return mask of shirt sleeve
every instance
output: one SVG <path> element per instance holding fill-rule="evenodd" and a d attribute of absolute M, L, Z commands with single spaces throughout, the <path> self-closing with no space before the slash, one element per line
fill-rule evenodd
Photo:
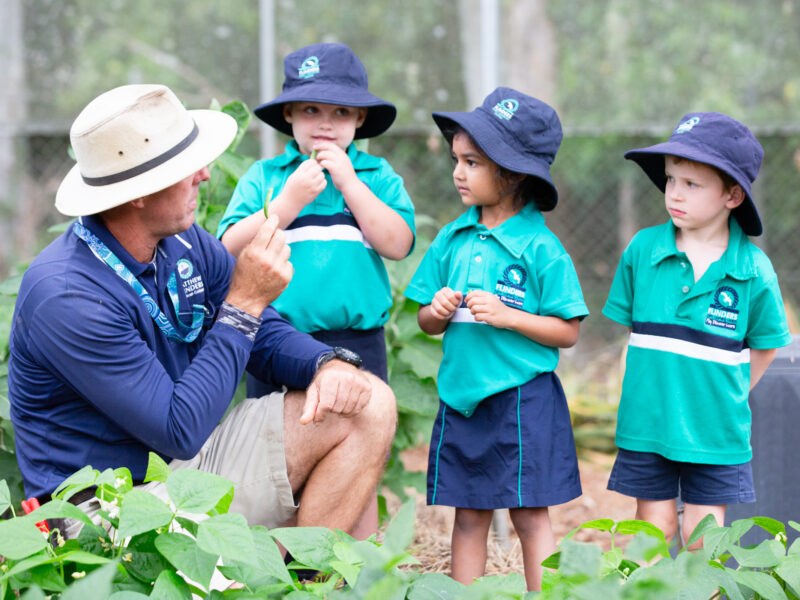
<path fill-rule="evenodd" d="M 634 278 L 631 248 L 630 244 L 623 253 L 612 283 L 607 301 L 602 310 L 603 314 L 610 319 L 628 327 L 632 327 L 633 321 L 632 311 L 633 303 Z"/>
<path fill-rule="evenodd" d="M 413 251 L 416 242 L 415 221 L 415 211 L 413 203 L 405 187 L 402 177 L 396 173 L 386 160 L 382 160 L 379 174 L 370 184 L 371 191 L 383 202 L 401 216 L 411 231 L 413 238 L 412 244 L 407 255 Z"/>
<path fill-rule="evenodd" d="M 258 161 L 251 166 L 239 180 L 217 229 L 216 237 L 220 239 L 228 227 L 262 209 L 266 198 L 266 190 L 264 184 L 263 171 L 262 167 L 263 161 Z"/>
<path fill-rule="evenodd" d="M 793 341 L 790 333 L 777 277 L 770 264 L 769 268 L 758 269 L 761 275 L 753 285 L 759 287 L 751 296 L 748 319 L 748 328 L 746 334 L 746 340 L 749 347 L 756 349 L 773 349 L 789 345 Z"/>
<path fill-rule="evenodd" d="M 554 316 L 566 320 L 578 317 L 582 319 L 587 316 L 589 312 L 584 300 L 576 270 L 570 256 L 563 251 L 560 255 L 549 261 L 543 269 L 535 271 L 538 277 L 541 294 L 539 313 L 544 316 Z"/>
<path fill-rule="evenodd" d="M 219 421 L 233 396 L 249 357 L 252 344 L 245 335 L 224 324 L 215 324 L 204 338 L 200 349 L 191 363 L 177 380 L 173 380 L 147 343 L 133 320 L 135 316 L 123 304 L 108 296 L 100 296 L 82 286 L 45 296 L 30 315 L 26 326 L 30 328 L 29 338 L 37 343 L 28 348 L 38 362 L 71 386 L 76 392 L 103 414 L 141 442 L 166 456 L 187 459 L 195 455 Z M 69 326 L 62 326 L 66 315 L 80 315 L 70 319 Z"/>
<path fill-rule="evenodd" d="M 430 304 L 436 292 L 447 285 L 447 272 L 448 268 L 443 259 L 443 255 L 446 233 L 443 229 L 436 237 L 427 250 L 404 292 L 406 297 L 423 305 Z"/>

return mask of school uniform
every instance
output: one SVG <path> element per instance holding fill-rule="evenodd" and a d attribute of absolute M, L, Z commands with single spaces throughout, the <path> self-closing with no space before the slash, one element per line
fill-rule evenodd
<path fill-rule="evenodd" d="M 428 476 L 428 503 L 485 509 L 530 506 L 546 506 L 567 501 L 581 494 L 576 455 L 566 400 L 554 371 L 558 361 L 558 350 L 536 342 L 512 330 L 500 329 L 475 321 L 464 302 L 446 328 L 443 343 L 444 355 L 438 374 L 440 409 L 432 434 Z M 529 202 L 519 213 L 492 230 L 479 223 L 480 211 L 475 206 L 439 232 L 404 293 L 407 297 L 427 306 L 437 291 L 446 286 L 465 295 L 471 290 L 484 290 L 495 294 L 508 306 L 536 314 L 569 319 L 588 315 L 573 263 L 556 236 L 545 227 L 544 216 Z"/>
<path fill-rule="evenodd" d="M 725 253 L 695 282 L 692 266 L 685 254 L 676 248 L 674 226 L 671 222 L 638 232 L 623 254 L 602 314 L 632 329 L 628 350 L 616 434 L 616 445 L 627 450 L 656 453 L 675 461 L 724 465 L 747 463 L 752 457 L 750 442 L 751 416 L 748 400 L 750 381 L 750 349 L 769 349 L 788 345 L 791 341 L 776 274 L 767 256 L 747 238 L 736 219 L 730 219 L 730 239 Z"/>
<path fill-rule="evenodd" d="M 361 354 L 367 369 L 386 379 L 386 363 L 383 331 L 392 303 L 391 288 L 383 260 L 365 238 L 339 190 L 333 184 L 330 174 L 326 172 L 327 185 L 317 198 L 303 209 L 286 228 L 286 239 L 291 248 L 294 274 L 289 286 L 271 305 L 297 328 L 331 344 L 344 346 Z M 306 158 L 293 139 L 286 146 L 284 153 L 272 159 L 256 162 L 240 180 L 217 230 L 217 237 L 221 237 L 230 225 L 262 209 L 270 188 L 278 196 L 288 178 Z M 385 159 L 359 151 L 352 143 L 346 150 L 358 178 L 382 201 L 402 216 L 409 228 L 414 232 L 414 208 L 401 179 Z"/>

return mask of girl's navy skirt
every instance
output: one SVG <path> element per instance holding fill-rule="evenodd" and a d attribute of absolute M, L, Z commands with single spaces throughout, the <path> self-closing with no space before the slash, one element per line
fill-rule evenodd
<path fill-rule="evenodd" d="M 432 431 L 427 478 L 427 503 L 477 509 L 490 509 L 551 506 L 569 501 L 582 494 L 574 440 L 566 398 L 558 377 L 551 372 L 542 374 L 525 384 L 490 396 L 480 403 L 471 417 L 467 417 L 440 402 L 440 408 Z"/>

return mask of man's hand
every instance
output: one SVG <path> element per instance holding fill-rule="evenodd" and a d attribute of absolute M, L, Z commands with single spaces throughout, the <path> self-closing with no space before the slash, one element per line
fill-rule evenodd
<path fill-rule="evenodd" d="M 504 328 L 509 326 L 509 311 L 513 310 L 502 302 L 497 296 L 489 292 L 481 290 L 473 290 L 468 293 L 465 300 L 466 304 L 476 321 L 483 322 L 498 328 Z"/>
<path fill-rule="evenodd" d="M 263 311 L 288 285 L 293 275 L 293 266 L 289 261 L 290 249 L 285 240 L 285 234 L 278 226 L 278 218 L 272 214 L 260 228 L 253 239 L 241 252 L 236 263 L 226 301 L 256 317 L 260 317 Z"/>
<path fill-rule="evenodd" d="M 327 413 L 339 414 L 344 417 L 352 417 L 359 413 L 370 400 L 372 389 L 371 384 L 363 372 L 354 366 L 334 358 L 320 368 L 306 391 L 306 399 L 300 421 L 303 425 L 313 422 L 318 423 L 323 421 Z"/>

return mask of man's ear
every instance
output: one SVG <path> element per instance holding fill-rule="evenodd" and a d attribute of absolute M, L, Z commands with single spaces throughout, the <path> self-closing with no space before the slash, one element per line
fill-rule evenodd
<path fill-rule="evenodd" d="M 736 208 L 742 204 L 745 198 L 744 192 L 740 185 L 736 184 L 729 191 L 730 197 L 725 206 L 731 210 Z"/>
<path fill-rule="evenodd" d="M 292 103 L 290 102 L 286 102 L 283 106 L 282 110 L 284 119 L 289 123 L 291 124 L 292 120 L 291 116 L 292 108 Z"/>
<path fill-rule="evenodd" d="M 356 124 L 356 128 L 358 128 L 362 126 L 364 122 L 367 115 L 368 108 L 364 107 L 360 107 L 358 110 L 358 118 Z"/>

